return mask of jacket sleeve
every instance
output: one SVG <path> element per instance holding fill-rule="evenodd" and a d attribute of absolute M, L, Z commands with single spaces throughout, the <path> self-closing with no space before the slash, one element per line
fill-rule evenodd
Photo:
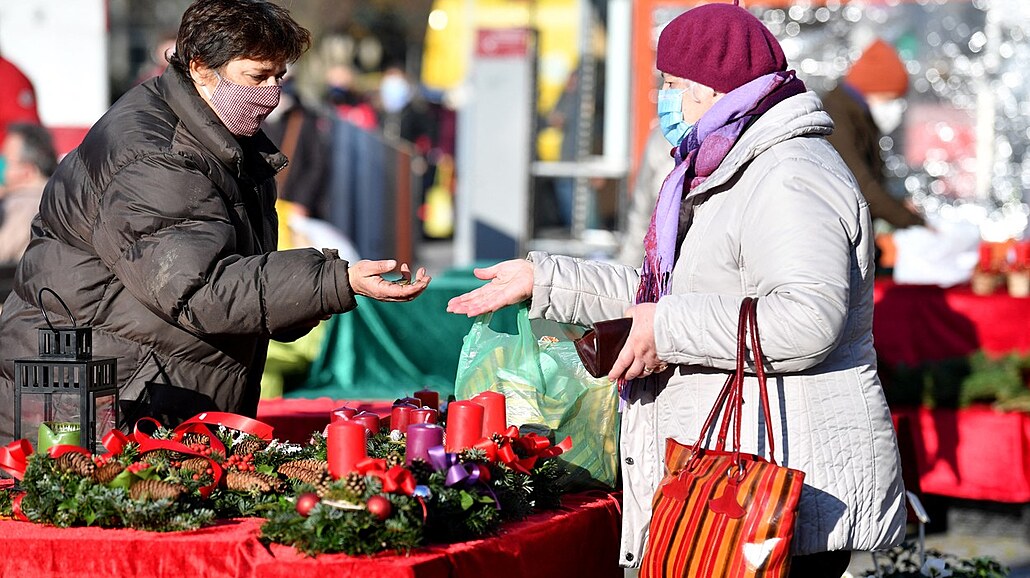
<path fill-rule="evenodd" d="M 631 267 L 531 251 L 528 258 L 534 265 L 534 285 L 529 315 L 534 318 L 544 318 L 559 322 L 588 326 L 597 321 L 623 317 L 625 310 L 634 304 L 636 291 L 639 281 L 639 274 Z"/>
<path fill-rule="evenodd" d="M 346 262 L 312 249 L 281 251 L 246 257 L 236 253 L 236 234 L 225 201 L 208 178 L 186 165 L 182 157 L 170 153 L 141 157 L 119 170 L 102 194 L 93 231 L 93 245 L 99 256 L 137 300 L 165 319 L 197 334 L 274 334 L 310 326 L 321 317 L 350 310 L 356 305 L 349 283 Z"/>
<path fill-rule="evenodd" d="M 860 268 L 869 268 L 868 256 L 858 253 L 868 247 L 860 242 L 860 219 L 869 219 L 864 204 L 848 182 L 810 161 L 780 162 L 762 181 L 762 187 L 755 191 L 744 211 L 739 227 L 740 246 L 739 264 L 747 294 L 762 296 L 758 310 L 759 330 L 768 367 L 775 372 L 803 371 L 820 363 L 840 343 L 848 317 L 851 282 L 851 263 L 858 258 Z M 671 363 L 706 366 L 730 371 L 735 367 L 737 322 L 741 295 L 690 293 L 669 295 L 659 301 L 654 321 L 658 357 Z"/>

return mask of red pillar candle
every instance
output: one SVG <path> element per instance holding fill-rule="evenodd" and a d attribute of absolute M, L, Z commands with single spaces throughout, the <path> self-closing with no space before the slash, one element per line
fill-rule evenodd
<path fill-rule="evenodd" d="M 446 433 L 446 452 L 456 452 L 474 445 L 483 436 L 483 421 L 484 411 L 483 406 L 468 400 L 451 402 L 448 406 Z"/>
<path fill-rule="evenodd" d="M 979 250 L 979 257 L 978 270 L 983 271 L 990 272 L 994 270 L 993 250 L 991 245 L 987 243 L 981 243 Z"/>
<path fill-rule="evenodd" d="M 329 472 L 336 480 L 355 470 L 355 465 L 367 457 L 366 448 L 366 428 L 362 424 L 351 421 L 339 421 L 328 426 L 327 437 L 327 457 Z"/>
<path fill-rule="evenodd" d="M 346 421 L 353 417 L 358 413 L 356 409 L 347 406 L 343 406 L 333 410 L 331 414 L 331 422 Z"/>
<path fill-rule="evenodd" d="M 428 389 L 424 389 L 414 393 L 414 397 L 420 400 L 419 407 L 428 407 L 439 411 L 439 393 Z"/>
<path fill-rule="evenodd" d="M 404 405 L 394 405 L 391 410 L 390 425 L 390 430 L 398 430 L 404 432 L 411 421 L 411 412 L 416 408 L 410 405 L 402 404 Z"/>
<path fill-rule="evenodd" d="M 438 413 L 436 409 L 426 407 L 412 410 L 409 422 L 409 425 L 414 424 L 435 424 L 438 420 Z"/>
<path fill-rule="evenodd" d="M 409 425 L 406 431 L 406 464 L 410 465 L 414 459 L 420 459 L 429 463 L 429 449 L 442 445 L 443 441 L 443 428 L 434 424 L 417 423 Z"/>
<path fill-rule="evenodd" d="M 350 421 L 363 425 L 371 434 L 375 434 L 379 433 L 381 425 L 380 422 L 380 417 L 375 413 L 363 411 L 353 416 Z"/>
<path fill-rule="evenodd" d="M 483 436 L 490 436 L 495 433 L 503 432 L 507 428 L 506 417 L 505 395 L 498 392 L 490 391 L 485 391 L 472 398 L 472 401 L 484 407 L 484 413 Z"/>
<path fill-rule="evenodd" d="M 1019 269 L 1030 267 L 1030 241 L 1023 241 L 1015 245 L 1015 267 Z"/>

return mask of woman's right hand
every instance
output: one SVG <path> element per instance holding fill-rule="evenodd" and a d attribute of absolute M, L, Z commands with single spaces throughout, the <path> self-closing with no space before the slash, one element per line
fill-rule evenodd
<path fill-rule="evenodd" d="M 517 259 L 502 262 L 487 268 L 474 270 L 475 277 L 490 282 L 472 291 L 453 298 L 448 302 L 447 311 L 452 313 L 465 314 L 470 317 L 499 310 L 505 306 L 521 302 L 531 297 L 534 283 L 534 266 L 530 261 Z"/>

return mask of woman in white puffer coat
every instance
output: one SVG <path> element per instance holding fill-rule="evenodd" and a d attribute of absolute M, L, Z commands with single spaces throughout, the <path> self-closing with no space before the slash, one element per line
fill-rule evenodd
<path fill-rule="evenodd" d="M 787 68 L 779 43 L 750 12 L 732 5 L 712 4 L 691 9 L 668 24 L 658 43 L 657 65 L 666 81 L 658 99 L 663 132 L 677 148 L 677 166 L 664 183 L 645 242 L 645 262 L 640 269 L 537 252 L 475 272 L 489 284 L 452 300 L 447 309 L 473 316 L 531 298 L 531 316 L 584 325 L 624 316 L 632 316 L 634 328 L 609 377 L 628 381 L 621 442 L 624 487 L 623 532 L 620 559 L 625 566 L 638 566 L 646 544 L 652 497 L 662 477 L 665 438 L 693 444 L 728 373 L 735 369 L 737 313 L 744 296 L 760 297 L 758 320 L 769 380 L 777 462 L 806 473 L 793 545 L 792 577 L 839 577 L 848 565 L 851 550 L 880 550 L 900 543 L 905 531 L 905 502 L 896 442 L 887 406 L 877 376 L 871 329 L 873 309 L 873 240 L 868 206 L 848 169 L 825 138 L 833 127 L 819 100 Z M 744 403 L 742 451 L 763 455 L 758 403 Z M 744 400 L 757 400 L 757 380 L 747 377 Z"/>

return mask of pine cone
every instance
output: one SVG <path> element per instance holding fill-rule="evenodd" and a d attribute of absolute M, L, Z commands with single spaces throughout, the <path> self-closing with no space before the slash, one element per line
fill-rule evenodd
<path fill-rule="evenodd" d="M 139 460 L 143 462 L 155 465 L 159 464 L 163 461 L 175 461 L 187 459 L 189 456 L 177 452 L 166 450 L 153 450 L 145 453 Z"/>
<path fill-rule="evenodd" d="M 500 446 L 502 443 L 506 438 L 507 437 L 500 433 L 496 433 L 492 434 L 491 439 L 494 443 Z"/>
<path fill-rule="evenodd" d="M 316 493 L 319 497 L 324 497 L 328 495 L 330 491 L 330 485 L 333 483 L 334 479 L 328 471 L 324 471 L 319 474 L 319 479 L 312 484 L 315 487 Z"/>
<path fill-rule="evenodd" d="M 428 482 L 429 478 L 434 472 L 434 470 L 430 464 L 424 460 L 417 458 L 411 461 L 413 462 L 408 467 L 418 483 L 425 484 Z"/>
<path fill-rule="evenodd" d="M 106 485 L 110 482 L 122 472 L 124 468 L 120 463 L 114 462 L 110 462 L 94 471 L 93 478 L 95 482 Z"/>
<path fill-rule="evenodd" d="M 279 492 L 282 488 L 283 484 L 277 477 L 258 472 L 247 472 L 231 471 L 226 474 L 226 485 L 229 490 L 238 491 L 258 491 L 262 493 Z"/>
<path fill-rule="evenodd" d="M 207 435 L 195 432 L 187 432 L 183 437 L 181 441 L 184 445 L 189 446 L 196 444 L 201 444 L 206 446 L 210 446 L 210 439 Z"/>
<path fill-rule="evenodd" d="M 130 497 L 135 500 L 149 499 L 153 500 L 166 499 L 174 501 L 186 490 L 183 486 L 169 482 L 158 480 L 140 480 L 131 486 L 130 491 Z"/>
<path fill-rule="evenodd" d="M 328 467 L 327 461 L 323 460 L 309 459 L 303 459 L 301 460 L 296 460 L 282 464 L 285 466 L 291 466 L 312 471 L 327 471 Z"/>
<path fill-rule="evenodd" d="M 367 488 L 367 485 L 365 481 L 364 476 L 355 472 L 351 472 L 344 480 L 344 488 L 349 492 L 353 493 L 355 498 L 363 496 Z"/>
<path fill-rule="evenodd" d="M 311 485 L 315 485 L 321 478 L 323 472 L 316 470 L 311 470 L 288 463 L 284 463 L 278 469 L 279 473 L 291 479 L 297 479 Z"/>
<path fill-rule="evenodd" d="M 194 457 L 181 462 L 180 470 L 185 472 L 186 471 L 197 473 L 203 473 L 210 467 L 210 463 L 206 458 Z"/>
<path fill-rule="evenodd" d="M 391 453 L 386 456 L 385 460 L 387 468 L 398 466 L 403 466 L 405 461 L 404 455 L 396 453 Z"/>
<path fill-rule="evenodd" d="M 246 438 L 232 447 L 232 454 L 243 456 L 261 451 L 267 447 L 268 443 L 256 437 L 251 436 Z"/>
<path fill-rule="evenodd" d="M 97 467 L 91 458 L 79 453 L 71 452 L 73 453 L 67 453 L 58 458 L 56 462 L 57 467 L 63 472 L 68 473 L 73 473 L 85 477 L 91 477 Z"/>

